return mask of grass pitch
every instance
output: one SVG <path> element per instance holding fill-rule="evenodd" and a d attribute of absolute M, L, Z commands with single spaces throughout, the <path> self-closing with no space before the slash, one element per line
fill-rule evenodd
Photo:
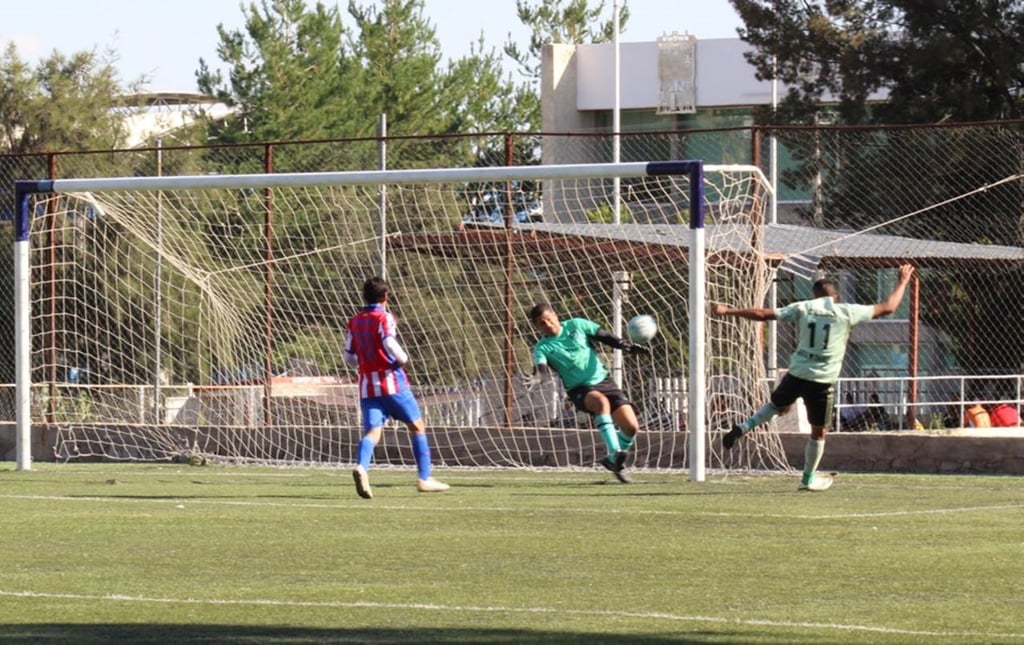
<path fill-rule="evenodd" d="M 357 498 L 349 470 L 113 464 L 37 464 L 21 473 L 8 461 L 0 469 L 3 549 L 0 583 L 0 640 L 7 642 L 156 642 L 299 643 L 350 642 L 469 643 L 1007 643 L 1024 641 L 1024 478 L 842 474 L 826 493 L 797 493 L 795 477 L 710 474 L 706 483 L 690 482 L 684 473 L 635 473 L 635 484 L 619 485 L 608 472 L 436 471 L 453 488 L 445 494 L 419 494 L 411 470 L 371 470 L 374 500 Z"/>

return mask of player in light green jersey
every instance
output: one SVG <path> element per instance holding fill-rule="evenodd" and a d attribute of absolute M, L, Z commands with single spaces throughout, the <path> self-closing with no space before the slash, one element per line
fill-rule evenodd
<path fill-rule="evenodd" d="M 815 475 L 824 451 L 826 433 L 832 419 L 834 386 L 839 377 L 851 329 L 857 324 L 894 312 L 902 301 L 906 287 L 914 273 L 913 265 L 906 264 L 899 267 L 899 280 L 890 295 L 883 301 L 870 305 L 839 303 L 835 283 L 826 279 L 816 281 L 812 289 L 815 299 L 796 302 L 780 309 L 750 308 L 733 308 L 717 303 L 712 309 L 713 315 L 738 317 L 756 321 L 775 320 L 797 324 L 799 338 L 797 347 L 791 357 L 789 370 L 772 393 L 769 401 L 750 417 L 735 426 L 723 436 L 723 447 L 728 450 L 746 433 L 788 410 L 798 397 L 803 399 L 811 427 L 811 435 L 805 449 L 805 463 L 799 490 L 821 491 L 831 487 L 832 477 Z"/>

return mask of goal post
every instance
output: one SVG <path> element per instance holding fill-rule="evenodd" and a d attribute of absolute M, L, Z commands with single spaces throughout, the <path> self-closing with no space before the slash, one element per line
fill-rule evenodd
<path fill-rule="evenodd" d="M 30 469 L 32 427 L 47 428 L 59 459 L 171 460 L 190 459 L 276 463 L 351 463 L 361 428 L 353 376 L 341 358 L 346 320 L 361 307 L 360 284 L 383 268 L 395 294 L 392 304 L 439 466 L 591 467 L 600 456 L 589 420 L 574 413 L 557 383 L 543 391 L 524 391 L 520 376 L 530 368 L 530 348 L 536 339 L 524 313 L 536 302 L 551 302 L 562 317 L 585 316 L 603 324 L 644 312 L 657 317 L 660 331 L 650 359 L 625 359 L 624 388 L 636 405 L 645 438 L 637 445 L 636 468 L 688 468 L 691 480 L 703 481 L 706 463 L 722 465 L 721 449 L 704 438 L 756 404 L 766 394 L 764 361 L 755 333 L 707 318 L 705 299 L 760 307 L 771 278 L 758 231 L 771 188 L 758 167 L 705 165 L 700 160 L 509 167 L 160 177 L 119 177 L 15 182 L 17 468 Z M 780 439 L 767 431 L 752 442 L 745 466 L 786 468 Z M 398 466 L 410 464 L 400 433 L 388 432 L 377 461 Z M 614 178 L 626 185 L 621 224 L 607 222 Z M 376 192 L 381 185 L 389 189 L 385 212 Z"/>

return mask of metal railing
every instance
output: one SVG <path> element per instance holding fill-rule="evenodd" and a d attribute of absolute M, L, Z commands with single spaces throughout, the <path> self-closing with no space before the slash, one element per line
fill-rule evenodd
<path fill-rule="evenodd" d="M 1015 424 L 1001 427 L 1023 428 L 1019 412 L 1024 403 L 1024 375 L 959 375 L 910 377 L 860 377 L 839 379 L 835 389 L 834 431 L 937 429 L 966 427 L 971 408 L 980 405 L 990 411 L 1000 405 L 1009 405 L 1017 412 Z M 60 400 L 53 406 L 58 422 L 150 424 L 196 424 L 200 418 L 230 425 L 255 426 L 261 386 L 165 386 L 162 392 L 159 419 L 153 417 L 153 385 L 95 385 L 61 384 L 54 389 L 38 387 L 33 390 L 33 418 L 42 418 L 48 397 L 55 396 Z M 421 388 L 420 397 L 431 424 L 456 427 L 491 426 L 498 420 L 487 418 L 496 402 L 486 400 L 489 389 L 476 384 L 460 388 Z M 644 423 L 663 429 L 685 429 L 686 403 L 685 381 L 680 378 L 656 379 L 644 403 Z M 566 423 L 561 417 L 573 412 L 563 406 L 561 388 L 541 396 L 545 414 L 530 413 L 529 423 Z M 318 391 L 314 403 L 323 403 L 322 398 L 331 395 L 330 408 L 352 408 L 351 416 L 357 416 L 358 402 L 350 384 Z M 15 422 L 14 384 L 0 384 L 0 423 Z M 917 422 L 912 428 L 908 422 L 910 410 Z M 916 387 L 916 401 L 910 402 L 911 387 Z M 725 405 L 733 407 L 739 403 L 730 399 Z M 737 414 L 747 414 L 750 410 L 732 410 Z M 318 423 L 335 423 L 337 417 Z M 719 391 L 715 402 L 726 395 Z M 293 408 L 304 397 L 292 401 Z"/>
<path fill-rule="evenodd" d="M 835 391 L 836 408 L 835 430 L 843 432 L 843 425 L 856 417 L 854 411 L 861 411 L 861 425 L 865 420 L 876 419 L 876 427 L 859 429 L 893 430 L 957 428 L 967 426 L 968 410 L 977 405 L 990 409 L 1000 405 L 1009 405 L 1017 411 L 1016 425 L 1010 427 L 1021 428 L 1019 411 L 1024 402 L 1024 375 L 960 375 L 905 377 L 864 377 L 839 379 Z M 914 411 L 915 427 L 909 427 L 908 419 L 910 410 Z M 916 400 L 910 401 L 911 386 L 916 388 Z"/>

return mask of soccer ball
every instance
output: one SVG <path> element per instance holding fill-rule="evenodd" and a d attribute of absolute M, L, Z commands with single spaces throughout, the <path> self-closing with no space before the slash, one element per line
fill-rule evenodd
<path fill-rule="evenodd" d="M 637 315 L 628 322 L 627 327 L 627 333 L 630 340 L 635 343 L 640 344 L 644 344 L 648 342 L 657 334 L 658 328 L 655 319 L 649 315 Z"/>

